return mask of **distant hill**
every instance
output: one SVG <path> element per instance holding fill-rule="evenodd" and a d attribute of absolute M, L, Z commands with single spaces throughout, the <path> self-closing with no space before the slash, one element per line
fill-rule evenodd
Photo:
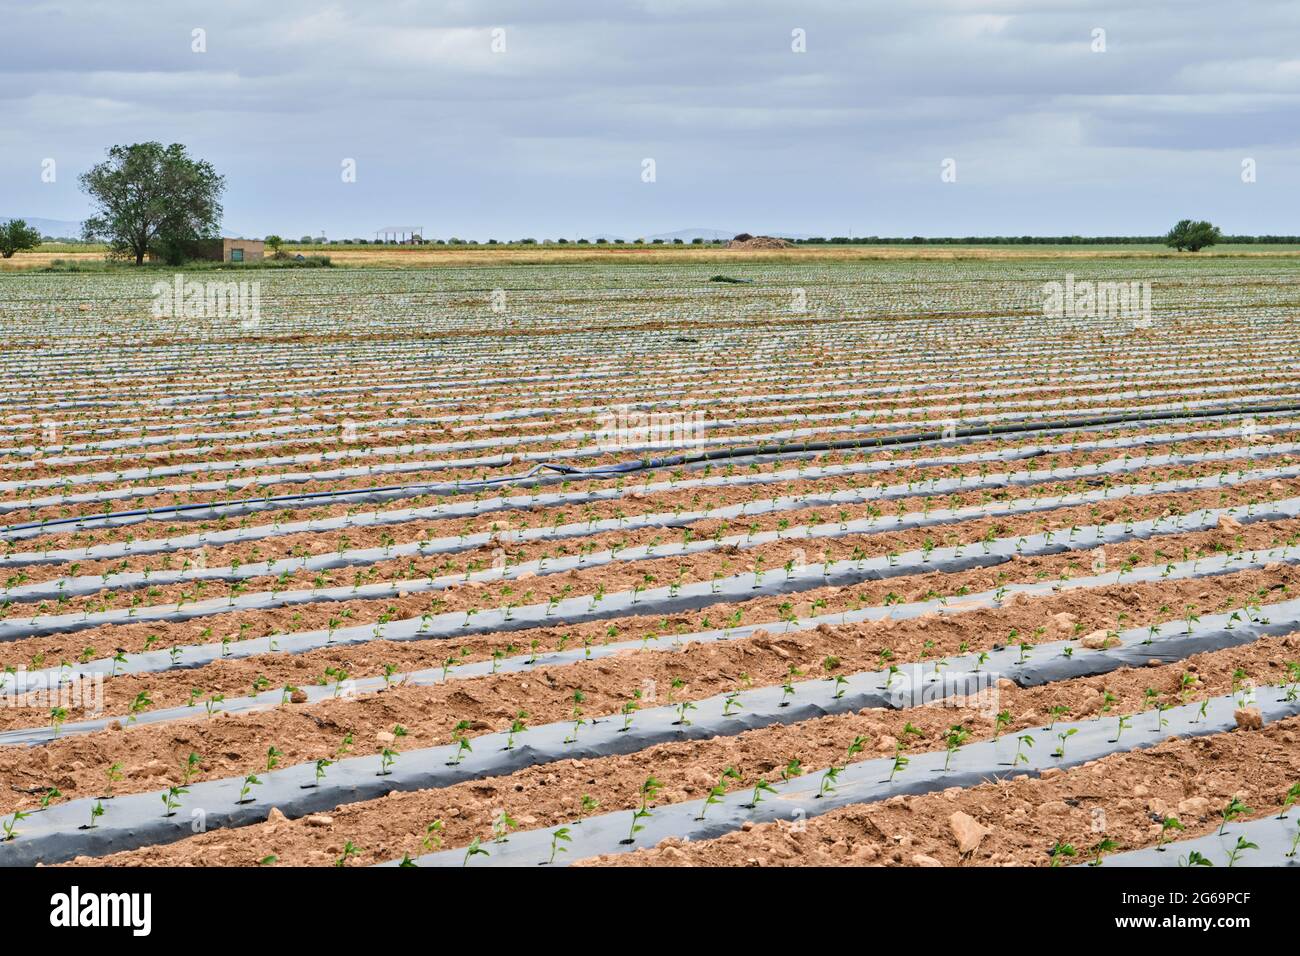
<path fill-rule="evenodd" d="M 733 230 L 724 230 L 696 227 L 670 232 L 645 236 L 647 241 L 661 240 L 669 242 L 680 239 L 686 243 L 698 238 L 708 241 L 715 240 L 730 240 L 737 232 Z"/>
<path fill-rule="evenodd" d="M 0 221 L 8 221 L 12 219 L 24 219 L 28 225 L 40 231 L 42 235 L 58 238 L 81 238 L 81 222 L 22 216 L 0 216 Z"/>
<path fill-rule="evenodd" d="M 693 227 L 675 231 L 641 236 L 634 234 L 627 236 L 608 234 L 600 234 L 587 237 L 591 241 L 602 239 L 611 242 L 619 242 L 642 237 L 647 242 L 661 241 L 669 244 L 677 240 L 688 243 L 698 238 L 707 241 L 719 240 L 724 241 L 731 240 L 743 230 L 730 229 L 726 230 L 700 227 Z M 762 231 L 746 230 L 755 235 L 770 235 L 793 239 L 808 239 L 810 234 Z"/>

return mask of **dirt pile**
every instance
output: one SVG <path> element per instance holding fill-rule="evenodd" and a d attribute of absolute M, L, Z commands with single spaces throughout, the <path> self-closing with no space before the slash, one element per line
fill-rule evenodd
<path fill-rule="evenodd" d="M 726 248 L 757 249 L 775 249 L 791 247 L 792 243 L 783 239 L 765 236 L 753 236 L 747 233 L 742 233 L 726 243 Z"/>

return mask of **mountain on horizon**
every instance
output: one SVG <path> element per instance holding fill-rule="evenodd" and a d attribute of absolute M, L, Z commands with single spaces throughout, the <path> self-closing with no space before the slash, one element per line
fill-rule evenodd
<path fill-rule="evenodd" d="M 0 222 L 7 222 L 13 219 L 23 219 L 30 226 L 40 231 L 42 235 L 57 238 L 81 238 L 81 221 L 73 221 L 21 216 L 0 216 Z"/>

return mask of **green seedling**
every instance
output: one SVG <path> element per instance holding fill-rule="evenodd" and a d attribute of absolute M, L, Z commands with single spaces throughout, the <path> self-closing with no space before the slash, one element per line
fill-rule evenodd
<path fill-rule="evenodd" d="M 1176 817 L 1170 816 L 1163 819 L 1161 832 L 1156 849 L 1164 853 L 1165 845 L 1171 838 L 1171 832 L 1175 831 L 1180 832 L 1185 831 L 1185 827 Z"/>
<path fill-rule="evenodd" d="M 570 828 L 566 827 L 560 827 L 552 833 L 551 849 L 549 858 L 546 862 L 547 865 L 553 864 L 558 852 L 567 852 L 567 848 L 560 846 L 560 842 L 571 842 Z"/>
<path fill-rule="evenodd" d="M 455 766 L 460 764 L 464 758 L 465 754 L 473 752 L 466 733 L 471 726 L 468 720 L 460 720 L 453 729 L 453 742 L 457 744 L 457 750 L 452 760 L 448 762 L 448 766 Z"/>
<path fill-rule="evenodd" d="M 346 866 L 348 860 L 352 857 L 359 855 L 360 851 L 350 840 L 345 842 L 341 856 L 335 861 L 334 866 L 337 868 L 342 868 Z"/>
<path fill-rule="evenodd" d="M 122 780 L 123 776 L 123 765 L 119 762 L 115 762 L 109 766 L 105 772 L 107 784 L 105 799 L 113 796 L 114 785 Z"/>
<path fill-rule="evenodd" d="M 1059 740 L 1058 748 L 1053 752 L 1053 756 L 1062 760 L 1065 756 L 1066 745 L 1068 738 L 1078 733 L 1078 728 L 1070 728 L 1064 732 L 1057 734 L 1058 742 Z"/>
<path fill-rule="evenodd" d="M 1070 708 L 1063 705 L 1054 705 L 1048 712 L 1050 719 L 1048 731 L 1054 730 L 1055 723 L 1062 717 L 1070 713 Z"/>
<path fill-rule="evenodd" d="M 835 692 L 833 696 L 834 699 L 840 699 L 845 695 L 848 683 L 848 679 L 843 674 L 835 676 Z"/>
<path fill-rule="evenodd" d="M 733 766 L 725 768 L 717 784 L 711 788 L 696 819 L 702 821 L 705 817 L 708 807 L 721 802 L 727 791 L 726 781 L 729 779 L 740 780 L 740 774 Z"/>
<path fill-rule="evenodd" d="M 494 818 L 492 824 L 493 842 L 499 844 L 508 843 L 508 835 L 511 830 L 517 827 L 518 823 L 506 810 L 501 809 Z"/>
<path fill-rule="evenodd" d="M 1213 867 L 1213 863 L 1197 851 L 1190 851 L 1189 855 L 1179 859 L 1179 867 Z"/>
<path fill-rule="evenodd" d="M 761 801 L 763 792 L 775 794 L 776 790 L 763 778 L 760 778 L 755 785 L 753 791 L 750 802 L 744 806 L 748 809 L 753 809 L 757 807 Z"/>
<path fill-rule="evenodd" d="M 578 818 L 579 825 L 583 821 L 584 817 L 594 812 L 600 805 L 600 801 L 592 797 L 588 794 L 583 794 L 580 803 Z"/>
<path fill-rule="evenodd" d="M 480 838 L 476 836 L 467 848 L 461 867 L 466 867 L 471 859 L 477 855 L 490 856 L 489 852 L 481 846 L 481 842 Z"/>
<path fill-rule="evenodd" d="M 280 758 L 283 756 L 283 752 L 279 750 L 276 746 L 272 745 L 267 749 L 266 757 L 265 770 L 268 772 L 274 769 L 278 766 Z"/>
<path fill-rule="evenodd" d="M 1227 864 L 1229 868 L 1233 867 L 1238 861 L 1242 853 L 1248 850 L 1258 850 L 1259 848 L 1257 844 L 1246 840 L 1244 836 L 1239 836 L 1236 844 L 1229 854 Z"/>
<path fill-rule="evenodd" d="M 688 726 L 692 724 L 691 720 L 686 715 L 689 710 L 698 709 L 695 704 L 688 701 L 683 701 L 675 707 L 678 715 L 678 720 L 674 722 L 674 725 L 684 726 Z"/>
<path fill-rule="evenodd" d="M 822 798 L 836 791 L 835 785 L 839 777 L 843 770 L 843 768 L 833 765 L 824 773 L 820 783 L 817 798 Z"/>
<path fill-rule="evenodd" d="M 1131 728 L 1131 720 L 1128 716 L 1120 715 L 1117 720 L 1117 734 L 1112 743 L 1118 743 L 1124 730 Z"/>
<path fill-rule="evenodd" d="M 652 776 L 647 778 L 640 788 L 639 793 L 641 800 L 639 807 L 633 811 L 630 830 L 627 838 L 621 841 L 625 846 L 634 842 L 636 833 L 644 829 L 644 825 L 640 821 L 647 819 L 652 815 L 648 805 L 663 785 Z"/>
<path fill-rule="evenodd" d="M 18 822 L 29 817 L 30 813 L 25 813 L 21 811 L 15 811 L 13 815 L 3 823 L 4 843 L 13 840 L 17 835 L 15 828 Z"/>
<path fill-rule="evenodd" d="M 1250 814 L 1254 811 L 1235 796 L 1221 812 L 1222 823 L 1218 831 L 1219 835 L 1223 835 L 1228 824 L 1242 816 Z"/>
<path fill-rule="evenodd" d="M 951 759 L 960 749 L 971 736 L 970 731 L 960 725 L 953 725 L 945 736 L 946 754 L 944 768 L 946 772 L 950 767 Z"/>
<path fill-rule="evenodd" d="M 237 804 L 242 804 L 254 802 L 250 795 L 254 786 L 261 785 L 262 781 L 254 774 L 250 774 L 244 779 L 237 802 Z"/>
<path fill-rule="evenodd" d="M 1102 865 L 1104 854 L 1118 849 L 1119 845 L 1117 842 L 1109 838 L 1104 838 L 1088 850 L 1089 854 L 1093 856 L 1093 860 L 1088 865 L 1092 867 L 1098 867 Z"/>
<path fill-rule="evenodd" d="M 907 767 L 910 762 L 908 758 L 903 755 L 903 750 L 901 742 L 897 747 L 895 756 L 888 779 L 891 783 L 898 773 Z"/>
<path fill-rule="evenodd" d="M 1058 867 L 1062 865 L 1062 860 L 1066 858 L 1072 858 L 1078 855 L 1076 849 L 1071 843 L 1064 843 L 1059 840 L 1048 850 L 1048 854 L 1052 861 L 1050 867 Z"/>
<path fill-rule="evenodd" d="M 97 820 L 106 812 L 101 801 L 97 800 L 95 804 L 90 811 L 90 822 L 82 829 L 93 829 L 97 827 Z"/>
<path fill-rule="evenodd" d="M 1300 781 L 1290 787 L 1283 799 L 1281 806 L 1281 810 L 1278 819 L 1282 819 L 1286 818 L 1290 808 L 1300 800 Z"/>
<path fill-rule="evenodd" d="M 511 750 L 514 746 L 514 739 L 516 735 L 523 732 L 527 729 L 526 724 L 526 720 L 529 716 L 527 711 L 519 710 L 509 729 L 505 750 Z"/>
<path fill-rule="evenodd" d="M 165 808 L 164 817 L 169 817 L 174 816 L 181 803 L 180 797 L 189 793 L 188 789 L 184 787 L 172 786 L 160 796 Z"/>
<path fill-rule="evenodd" d="M 1032 748 L 1035 742 L 1033 737 L 1028 734 L 1017 736 L 1017 746 L 1012 763 L 1013 768 L 1023 762 L 1028 765 L 1029 761 L 1028 755 L 1022 752 L 1022 747 L 1027 747 Z"/>
<path fill-rule="evenodd" d="M 319 786 L 321 781 L 325 778 L 327 768 L 335 762 L 327 758 L 320 758 L 314 762 L 314 782 L 311 786 Z"/>
<path fill-rule="evenodd" d="M 638 702 L 641 696 L 641 690 L 635 690 L 632 699 L 624 702 L 620 709 L 620 713 L 623 720 L 622 726 L 618 730 L 618 732 L 625 732 L 629 730 L 632 724 L 635 714 L 639 708 Z"/>

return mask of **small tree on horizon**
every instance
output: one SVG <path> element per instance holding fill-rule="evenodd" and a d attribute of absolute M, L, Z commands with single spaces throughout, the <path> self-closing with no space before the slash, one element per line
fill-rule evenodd
<path fill-rule="evenodd" d="M 207 161 L 191 159 L 183 145 L 151 142 L 109 148 L 107 160 L 93 167 L 79 178 L 80 185 L 98 207 L 97 214 L 83 223 L 83 236 L 88 240 L 104 240 L 114 254 L 132 256 L 138 266 L 149 252 L 159 253 L 172 262 L 182 261 L 187 242 L 218 236 L 222 212 L 219 200 L 226 182 Z"/>
<path fill-rule="evenodd" d="M 41 233 L 21 219 L 13 219 L 0 224 L 0 257 L 7 259 L 12 257 L 16 252 L 35 248 L 40 245 L 42 238 Z"/>
<path fill-rule="evenodd" d="M 1220 229 L 1207 221 L 1194 221 L 1187 218 L 1178 222 L 1165 237 L 1165 244 L 1181 252 L 1185 249 L 1192 252 L 1214 245 L 1221 237 Z"/>

